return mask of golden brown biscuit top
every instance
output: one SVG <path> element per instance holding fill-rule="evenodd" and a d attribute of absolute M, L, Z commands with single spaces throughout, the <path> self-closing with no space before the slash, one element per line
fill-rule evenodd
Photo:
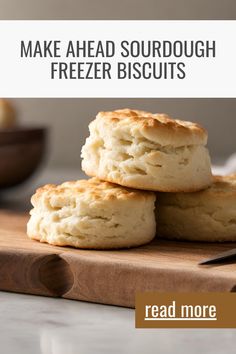
<path fill-rule="evenodd" d="M 42 187 L 37 189 L 36 193 L 32 196 L 31 201 L 34 206 L 38 203 L 42 196 L 53 197 L 53 196 L 72 197 L 70 196 L 78 197 L 82 197 L 85 199 L 91 199 L 91 201 L 98 200 L 110 201 L 119 200 L 127 200 L 153 198 L 155 197 L 155 194 L 151 192 L 131 189 L 124 187 L 108 182 L 101 181 L 96 178 L 92 178 L 88 180 L 82 180 L 65 182 L 60 185 L 48 184 Z"/>
<path fill-rule="evenodd" d="M 231 193 L 235 195 L 236 197 L 236 174 L 229 174 L 231 175 L 221 176 L 214 176 L 213 179 L 213 183 L 210 189 L 213 190 L 210 192 L 217 193 Z"/>
<path fill-rule="evenodd" d="M 123 125 L 128 124 L 138 124 L 142 131 L 146 133 L 155 139 L 155 134 L 164 134 L 164 137 L 170 138 L 170 134 L 174 134 L 172 139 L 178 139 L 178 137 L 182 138 L 183 140 L 187 137 L 193 140 L 193 144 L 197 143 L 201 143 L 205 144 L 207 139 L 207 131 L 202 127 L 199 124 L 172 118 L 166 114 L 152 113 L 140 110 L 132 110 L 127 108 L 108 112 L 99 112 L 96 118 L 105 120 L 114 123 Z M 182 142 L 185 144 L 185 141 Z"/>

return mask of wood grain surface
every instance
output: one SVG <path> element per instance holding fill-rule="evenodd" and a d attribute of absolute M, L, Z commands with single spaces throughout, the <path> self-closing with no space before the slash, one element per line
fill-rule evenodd
<path fill-rule="evenodd" d="M 236 247 L 236 244 L 229 243 L 221 244 L 178 242 L 156 240 L 145 246 L 126 250 L 106 251 L 77 250 L 69 247 L 55 247 L 28 239 L 25 232 L 28 216 L 24 214 L 17 214 L 4 211 L 0 211 L 0 290 L 66 298 L 129 307 L 134 307 L 136 291 L 182 292 L 223 291 L 236 291 L 236 263 L 218 265 L 198 266 L 198 261 L 223 251 Z"/>

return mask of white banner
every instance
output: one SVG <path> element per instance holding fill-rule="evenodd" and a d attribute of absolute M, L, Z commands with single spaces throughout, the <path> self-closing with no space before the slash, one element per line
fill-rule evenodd
<path fill-rule="evenodd" d="M 177 97 L 236 97 L 236 21 L 0 21 L 0 97 Z"/>

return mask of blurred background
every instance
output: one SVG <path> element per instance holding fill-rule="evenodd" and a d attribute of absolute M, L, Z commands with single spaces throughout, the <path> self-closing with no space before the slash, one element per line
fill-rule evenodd
<path fill-rule="evenodd" d="M 48 166 L 53 167 L 65 166 L 66 167 L 80 168 L 80 151 L 85 139 L 88 135 L 88 125 L 91 120 L 94 119 L 97 112 L 102 110 L 113 110 L 119 108 L 131 108 L 147 110 L 152 112 L 167 113 L 174 117 L 201 123 L 209 131 L 209 148 L 212 156 L 213 162 L 217 163 L 222 161 L 236 150 L 235 131 L 236 133 L 236 99 L 18 99 L 13 101 L 19 114 L 19 121 L 25 125 L 47 125 L 50 129 L 50 137 L 48 162 Z"/>
<path fill-rule="evenodd" d="M 30 0 L 0 0 L 0 6 L 1 10 L 0 15 L 0 19 L 28 19 L 49 20 L 56 19 L 67 20 L 78 19 L 85 20 L 89 19 L 130 20 L 183 20 L 218 19 L 222 20 L 235 19 L 236 11 L 236 5 L 235 0 L 143 0 L 121 0 L 117 1 L 109 0 L 42 0 L 38 1 Z"/>
<path fill-rule="evenodd" d="M 235 135 L 236 127 L 236 99 L 128 99 L 13 99 L 12 103 L 16 110 L 18 122 L 22 125 L 31 127 L 40 126 L 47 126 L 50 131 L 47 141 L 47 152 L 45 156 L 43 167 L 25 187 L 17 189 L 17 195 L 24 195 L 32 193 L 32 189 L 41 184 L 49 182 L 60 182 L 66 179 L 74 179 L 83 176 L 80 169 L 80 151 L 88 132 L 88 125 L 99 110 L 112 110 L 126 107 L 147 110 L 153 112 L 167 113 L 176 118 L 199 122 L 209 131 L 209 147 L 213 163 L 219 165 L 223 164 L 229 156 L 236 151 Z M 97 19 L 132 20 L 140 19 L 147 20 L 193 20 L 216 19 L 227 20 L 234 19 L 236 15 L 236 0 L 230 0 L 182 0 L 121 0 L 117 1 L 105 0 L 43 0 L 39 1 L 23 0 L 0 0 L 0 19 L 49 20 Z M 13 199 L 8 189 L 7 196 Z M 220 85 L 216 75 L 216 85 Z M 12 194 L 16 195 L 15 188 Z"/>

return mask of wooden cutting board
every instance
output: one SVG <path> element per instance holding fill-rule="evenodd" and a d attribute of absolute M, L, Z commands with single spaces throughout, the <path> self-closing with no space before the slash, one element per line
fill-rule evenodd
<path fill-rule="evenodd" d="M 0 216 L 0 290 L 57 297 L 130 307 L 134 307 L 135 293 L 139 291 L 184 292 L 221 291 L 236 291 L 236 263 L 224 265 L 204 266 L 197 265 L 200 260 L 236 246 L 236 244 L 229 243 L 225 244 L 193 243 L 156 240 L 146 246 L 127 250 L 109 251 L 78 250 L 67 247 L 55 247 L 28 239 L 25 232 L 28 216 L 24 214 L 17 214 L 1 211 Z"/>

